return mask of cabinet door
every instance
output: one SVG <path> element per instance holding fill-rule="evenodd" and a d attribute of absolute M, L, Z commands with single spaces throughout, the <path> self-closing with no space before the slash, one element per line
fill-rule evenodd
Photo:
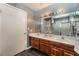
<path fill-rule="evenodd" d="M 63 50 L 59 48 L 55 47 L 51 47 L 51 56 L 63 56 L 64 54 Z"/>
<path fill-rule="evenodd" d="M 32 48 L 39 49 L 39 39 L 35 38 L 32 38 L 31 40 L 31 44 Z"/>
<path fill-rule="evenodd" d="M 40 51 L 49 55 L 50 55 L 50 46 L 49 46 L 45 44 L 40 44 Z"/>
<path fill-rule="evenodd" d="M 32 48 L 39 49 L 39 47 L 38 43 L 34 42 L 31 43 Z"/>

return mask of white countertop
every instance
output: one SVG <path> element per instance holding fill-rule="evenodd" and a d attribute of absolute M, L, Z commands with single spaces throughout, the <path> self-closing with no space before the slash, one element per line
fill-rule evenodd
<path fill-rule="evenodd" d="M 30 33 L 29 36 L 40 38 L 47 40 L 53 41 L 61 43 L 70 44 L 68 45 L 73 45 L 74 47 L 74 52 L 75 50 L 78 54 L 79 52 L 79 37 L 75 37 L 67 36 L 63 36 L 51 34 L 46 34 L 40 33 L 42 34 L 38 33 Z M 61 38 L 64 37 L 64 39 Z"/>
<path fill-rule="evenodd" d="M 63 39 L 61 38 L 63 37 L 59 35 L 48 34 L 44 34 L 34 33 L 30 33 L 29 36 L 40 38 L 47 40 L 54 41 L 67 44 L 74 45 L 75 41 L 73 40 L 76 38 L 72 37 L 63 36 L 65 38 Z"/>

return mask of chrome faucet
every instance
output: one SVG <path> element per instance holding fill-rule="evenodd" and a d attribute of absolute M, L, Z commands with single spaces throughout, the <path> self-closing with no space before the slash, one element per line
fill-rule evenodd
<path fill-rule="evenodd" d="M 63 35 L 61 38 L 62 39 L 64 39 Z"/>

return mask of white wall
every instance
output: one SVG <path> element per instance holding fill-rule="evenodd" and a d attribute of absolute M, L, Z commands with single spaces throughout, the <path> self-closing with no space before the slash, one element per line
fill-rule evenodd
<path fill-rule="evenodd" d="M 11 6 L 4 4 L 0 4 L 0 55 L 5 56 L 10 55 L 8 56 L 14 55 L 24 50 L 27 46 L 27 32 L 26 30 L 25 32 L 25 28 L 27 31 L 27 26 L 26 27 L 26 29 L 25 27 L 25 18 L 27 21 L 26 11 L 25 13 L 24 11 Z M 26 35 L 24 35 L 24 34 L 26 31 Z M 27 25 L 27 23 L 27 22 L 26 20 L 26 25 Z"/>
<path fill-rule="evenodd" d="M 31 29 L 32 29 L 33 32 L 35 32 L 35 23 L 36 19 L 35 21 L 34 16 L 35 14 L 33 10 L 26 6 L 22 3 L 7 3 L 9 4 L 16 7 L 21 9 L 27 12 L 27 26 Z"/>

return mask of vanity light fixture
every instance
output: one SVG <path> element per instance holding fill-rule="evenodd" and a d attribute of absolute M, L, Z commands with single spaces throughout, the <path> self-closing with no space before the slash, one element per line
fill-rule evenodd
<path fill-rule="evenodd" d="M 61 8 L 57 10 L 57 14 L 63 14 L 64 12 L 64 8 Z"/>

